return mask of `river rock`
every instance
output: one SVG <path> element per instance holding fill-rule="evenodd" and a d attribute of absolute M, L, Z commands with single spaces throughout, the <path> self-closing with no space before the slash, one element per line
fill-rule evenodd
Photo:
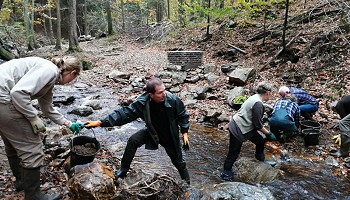
<path fill-rule="evenodd" d="M 267 163 L 256 160 L 255 158 L 242 157 L 236 161 L 234 165 L 235 165 L 237 172 L 238 179 L 244 182 L 254 184 L 271 182 L 275 180 L 280 179 L 283 177 L 283 172 L 277 168 L 273 167 L 272 167 L 268 164 Z"/>
<path fill-rule="evenodd" d="M 115 194 L 116 188 L 114 184 L 114 176 L 112 171 L 106 166 L 96 161 L 83 165 L 78 165 L 72 168 L 72 171 L 74 171 L 72 178 L 70 178 L 67 184 L 68 189 L 72 195 L 72 199 L 80 200 L 95 200 L 108 199 L 112 199 Z"/>
<path fill-rule="evenodd" d="M 93 109 L 91 107 L 85 106 L 81 106 L 77 108 L 75 108 L 67 113 L 71 114 L 75 114 L 81 116 L 88 116 L 92 114 L 93 113 Z"/>
<path fill-rule="evenodd" d="M 211 186 L 206 189 L 204 189 L 205 197 L 207 198 L 203 198 L 201 199 L 222 200 L 220 199 L 231 200 L 237 199 L 244 200 L 273 200 L 275 199 L 270 191 L 267 189 L 255 186 L 240 182 L 226 182 L 217 185 Z"/>
<path fill-rule="evenodd" d="M 234 88 L 228 92 L 227 96 L 226 100 L 227 98 L 227 103 L 231 106 L 233 106 L 233 102 L 234 98 L 238 97 L 236 96 L 240 96 L 244 95 L 244 88 L 242 87 L 236 87 Z"/>
<path fill-rule="evenodd" d="M 253 68 L 236 68 L 235 70 L 228 74 L 230 83 L 234 83 L 236 85 L 244 85 L 246 84 L 248 79 L 255 74 L 256 70 Z"/>

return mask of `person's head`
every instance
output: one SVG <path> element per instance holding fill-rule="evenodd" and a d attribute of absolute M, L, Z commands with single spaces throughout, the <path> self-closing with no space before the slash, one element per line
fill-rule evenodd
<path fill-rule="evenodd" d="M 285 95 L 285 99 L 288 99 L 294 102 L 297 102 L 297 99 L 294 94 L 290 93 L 288 93 Z"/>
<path fill-rule="evenodd" d="M 61 76 L 61 80 L 58 82 L 61 84 L 66 84 L 71 82 L 78 77 L 80 73 L 82 70 L 82 64 L 78 58 L 71 56 L 66 56 L 62 58 L 54 58 L 51 60 L 60 70 Z"/>
<path fill-rule="evenodd" d="M 256 93 L 260 95 L 263 101 L 266 101 L 270 99 L 271 97 L 272 85 L 266 82 L 261 82 L 257 85 L 256 92 Z"/>
<path fill-rule="evenodd" d="M 288 87 L 286 86 L 282 86 L 280 87 L 278 92 L 280 96 L 284 98 L 286 95 L 290 93 L 290 91 Z"/>
<path fill-rule="evenodd" d="M 146 85 L 146 90 L 149 94 L 151 98 L 154 102 L 159 103 L 164 101 L 166 96 L 166 92 L 165 87 L 162 81 L 158 78 L 154 78 L 150 80 L 149 80 Z"/>

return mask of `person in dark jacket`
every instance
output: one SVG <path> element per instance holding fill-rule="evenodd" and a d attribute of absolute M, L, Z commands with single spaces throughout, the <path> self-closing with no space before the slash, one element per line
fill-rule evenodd
<path fill-rule="evenodd" d="M 263 125 L 263 118 L 264 110 L 263 101 L 268 101 L 271 97 L 271 92 L 272 88 L 270 84 L 263 82 L 258 84 L 256 91 L 256 94 L 248 98 L 242 105 L 238 112 L 233 116 L 228 125 L 229 129 L 230 140 L 229 147 L 229 151 L 225 160 L 224 165 L 224 170 L 221 176 L 222 179 L 228 181 L 233 181 L 233 175 L 232 168 L 234 163 L 237 159 L 240 153 L 243 142 L 249 140 L 256 145 L 255 158 L 260 161 L 265 161 L 264 149 L 265 143 L 265 138 L 269 140 L 276 140 L 274 134 L 268 131 Z M 259 130 L 262 134 L 258 133 Z"/>
<path fill-rule="evenodd" d="M 132 161 L 138 148 L 145 144 L 145 148 L 153 150 L 158 149 L 158 144 L 162 145 L 165 149 L 172 162 L 179 172 L 182 179 L 189 183 L 190 183 L 190 179 L 186 164 L 183 159 L 179 136 L 179 132 L 182 132 L 184 147 L 189 147 L 188 132 L 190 124 L 189 121 L 189 113 L 186 109 L 183 102 L 175 95 L 165 90 L 165 87 L 162 81 L 158 78 L 154 78 L 147 82 L 146 87 L 147 92 L 138 97 L 133 103 L 128 106 L 117 109 L 103 119 L 98 121 L 87 121 L 85 127 L 89 128 L 99 126 L 103 127 L 120 126 L 135 120 L 138 118 L 142 118 L 146 123 L 146 127 L 133 135 L 129 138 L 121 161 L 121 168 L 115 173 L 116 179 L 125 177 L 130 167 Z"/>
<path fill-rule="evenodd" d="M 350 141 L 350 95 L 346 95 L 348 96 L 344 96 L 341 100 L 339 100 L 334 109 L 339 115 L 341 119 L 338 123 L 339 125 L 340 133 L 340 138 L 337 140 L 340 144 L 340 148 L 337 152 L 331 153 L 332 156 L 341 157 L 348 157 L 349 155 Z"/>

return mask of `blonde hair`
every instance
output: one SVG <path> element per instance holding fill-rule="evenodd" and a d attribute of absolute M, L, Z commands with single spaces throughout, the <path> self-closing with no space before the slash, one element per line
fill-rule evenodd
<path fill-rule="evenodd" d="M 81 61 L 77 58 L 73 56 L 66 56 L 62 58 L 60 58 L 56 57 L 51 60 L 61 71 L 68 70 L 66 71 L 71 71 L 75 70 L 77 73 L 81 73 L 79 72 L 82 71 L 82 65 Z"/>

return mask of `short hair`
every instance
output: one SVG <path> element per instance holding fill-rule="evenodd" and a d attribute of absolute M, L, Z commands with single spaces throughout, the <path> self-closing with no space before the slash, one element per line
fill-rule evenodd
<path fill-rule="evenodd" d="M 154 78 L 150 80 L 146 83 L 146 90 L 149 94 L 150 93 L 154 94 L 155 92 L 155 87 L 163 84 L 163 81 L 161 79 L 157 78 Z"/>
<path fill-rule="evenodd" d="M 297 102 L 297 99 L 295 95 L 291 93 L 287 93 L 285 96 L 285 99 L 288 99 L 294 102 Z"/>
<path fill-rule="evenodd" d="M 285 98 L 286 94 L 290 93 L 290 91 L 288 87 L 286 86 L 281 86 L 278 92 L 283 98 L 284 96 Z"/>
<path fill-rule="evenodd" d="M 264 94 L 268 92 L 271 92 L 272 90 L 272 85 L 269 83 L 265 82 L 261 82 L 257 85 L 256 89 L 256 93 L 259 94 Z"/>
<path fill-rule="evenodd" d="M 82 70 L 82 66 L 83 67 L 81 62 L 77 57 L 71 56 L 65 56 L 62 58 L 56 58 L 58 57 L 52 58 L 51 62 L 52 62 L 62 71 L 66 70 L 69 71 L 73 71 L 73 70 L 77 71 L 78 75 Z"/>

